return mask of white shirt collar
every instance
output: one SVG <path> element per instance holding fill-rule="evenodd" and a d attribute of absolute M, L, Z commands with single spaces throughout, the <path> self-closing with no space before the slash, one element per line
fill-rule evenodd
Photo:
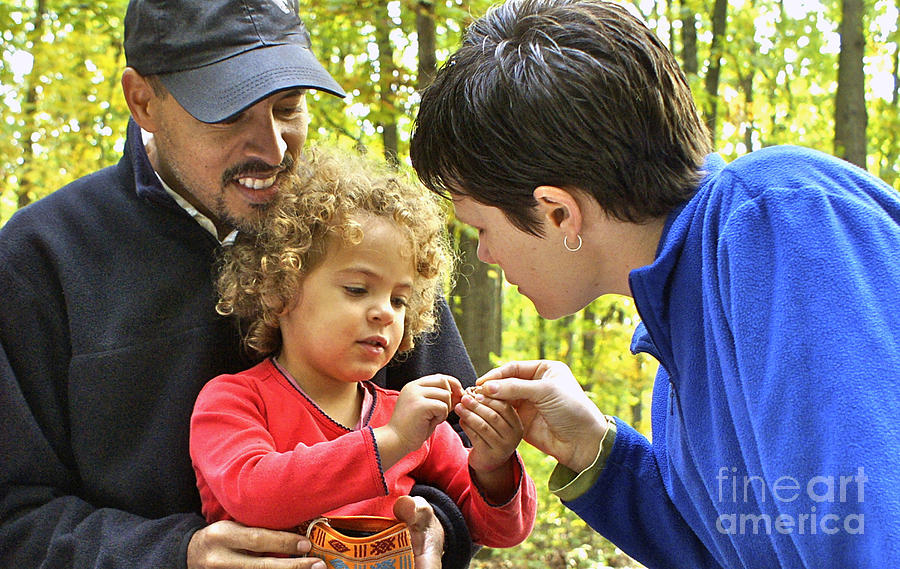
<path fill-rule="evenodd" d="M 202 227 L 213 235 L 218 241 L 218 232 L 212 220 L 197 209 L 184 198 L 172 189 L 159 175 L 159 173 L 154 170 L 157 177 L 165 190 L 175 201 L 184 210 Z M 225 238 L 219 241 L 222 244 L 231 244 L 237 236 L 238 230 L 234 228 Z M 153 134 L 141 129 L 142 137 L 145 147 L 152 138 Z"/>

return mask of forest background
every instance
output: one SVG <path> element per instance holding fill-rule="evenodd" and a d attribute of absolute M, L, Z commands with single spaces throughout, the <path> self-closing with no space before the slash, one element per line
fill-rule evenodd
<path fill-rule="evenodd" d="M 712 134 L 714 145 L 726 160 L 773 144 L 798 144 L 831 153 L 861 166 L 900 190 L 900 120 L 898 70 L 898 0 L 644 0 L 628 5 L 668 44 L 685 71 Z M 0 7 L 2 54 L 0 58 L 0 226 L 16 211 L 78 177 L 117 161 L 123 148 L 128 111 L 118 85 L 123 66 L 122 23 L 127 0 L 5 0 Z M 456 45 L 469 21 L 487 11 L 491 0 L 301 0 L 301 14 L 313 37 L 314 51 L 349 94 L 347 100 L 311 93 L 311 140 L 344 146 L 350 151 L 377 153 L 408 169 L 408 143 L 420 92 Z M 538 317 L 529 301 L 503 282 L 499 267 L 481 264 L 474 256 L 478 237 L 452 219 L 449 226 L 462 259 L 450 302 L 467 347 L 480 374 L 504 360 L 550 358 L 566 361 L 601 410 L 621 417 L 649 436 L 649 400 L 656 363 L 646 356 L 632 356 L 627 349 L 638 316 L 631 300 L 607 295 L 575 315 L 550 322 Z M 546 490 L 546 480 L 555 463 L 523 443 L 522 454 L 539 488 L 540 507 L 535 531 L 525 544 L 506 550 L 482 549 L 472 566 L 476 569 L 507 567 L 516 568 L 580 569 L 637 565 L 570 513 Z"/>

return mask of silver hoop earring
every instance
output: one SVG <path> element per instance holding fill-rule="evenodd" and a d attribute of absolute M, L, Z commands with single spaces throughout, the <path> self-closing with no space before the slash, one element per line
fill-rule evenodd
<path fill-rule="evenodd" d="M 583 243 L 582 238 L 579 233 L 578 238 L 578 242 L 577 246 L 573 248 L 568 245 L 567 240 L 567 236 L 564 236 L 564 247 L 570 252 L 578 252 L 581 248 Z"/>

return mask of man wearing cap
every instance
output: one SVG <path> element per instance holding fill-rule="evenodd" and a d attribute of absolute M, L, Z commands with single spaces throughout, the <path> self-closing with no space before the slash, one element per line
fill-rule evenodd
<path fill-rule="evenodd" d="M 300 156 L 307 132 L 306 89 L 315 89 L 343 97 L 343 90 L 314 58 L 294 0 L 131 0 L 125 19 L 126 68 L 121 83 L 131 113 L 124 156 L 119 163 L 78 180 L 15 214 L 0 234 L 0 392 L 4 426 L 0 440 L 0 567 L 87 568 L 324 567 L 319 560 L 297 558 L 308 550 L 308 540 L 292 533 L 248 528 L 229 522 L 204 524 L 188 452 L 188 423 L 195 396 L 210 377 L 248 367 L 234 323 L 216 314 L 212 267 L 219 247 L 239 230 L 251 231 L 279 193 L 285 173 Z M 411 523 L 418 548 L 417 569 L 466 566 L 472 545 L 457 507 L 441 491 L 423 486 L 415 499 L 399 502 L 397 516 Z M 470 386 L 475 376 L 446 305 L 439 336 L 422 344 L 407 361 L 377 376 L 380 384 L 399 389 L 408 380 L 436 372 L 451 373 Z"/>

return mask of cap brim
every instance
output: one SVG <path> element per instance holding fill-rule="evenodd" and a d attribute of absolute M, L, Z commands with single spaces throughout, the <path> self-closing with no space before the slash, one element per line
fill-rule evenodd
<path fill-rule="evenodd" d="M 323 91 L 343 98 L 347 94 L 322 66 L 309 49 L 295 44 L 284 44 L 254 49 L 214 64 L 186 71 L 158 75 L 159 79 L 184 109 L 199 121 L 210 123 L 220 122 L 234 115 L 273 93 L 290 88 L 305 88 Z"/>

